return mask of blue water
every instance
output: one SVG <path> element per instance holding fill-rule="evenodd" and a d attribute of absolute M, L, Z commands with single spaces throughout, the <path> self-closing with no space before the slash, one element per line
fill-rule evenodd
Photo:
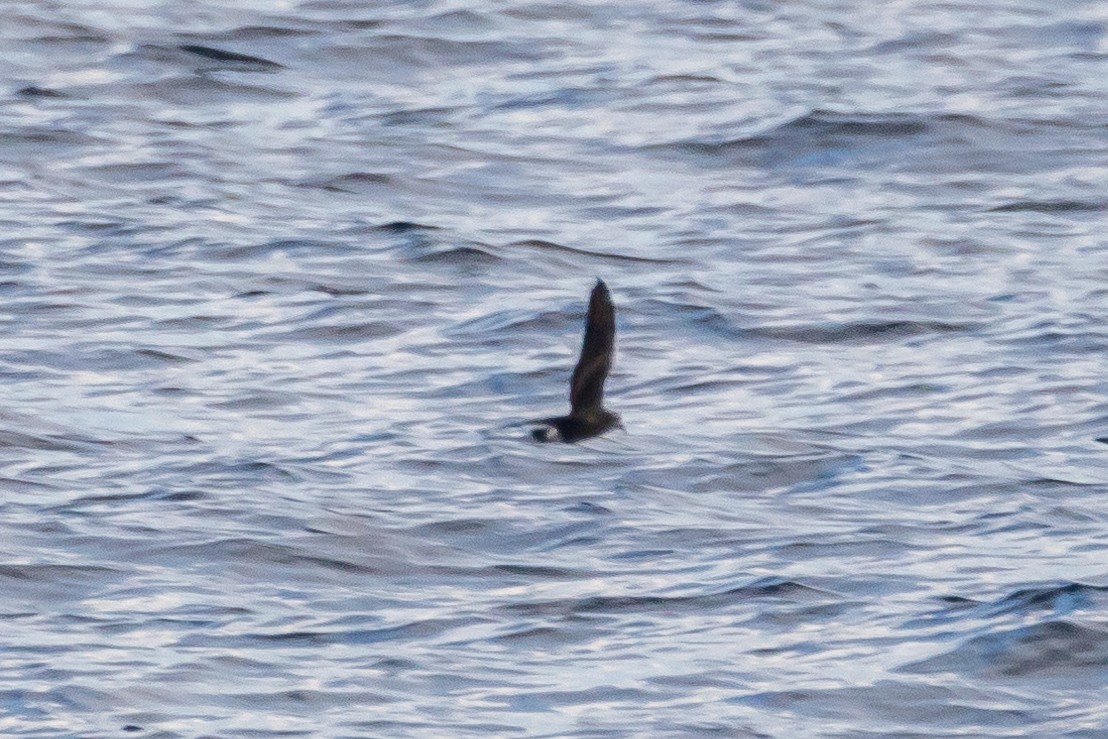
<path fill-rule="evenodd" d="M 198 2 L 8 0 L 0 28 L 0 735 L 44 737 L 1081 737 L 1108 737 L 1108 446 L 1094 440 L 1108 435 L 1108 9 L 1103 2 L 678 2 Z M 534 445 L 520 421 L 563 413 L 588 292 L 597 276 L 609 283 L 618 310 L 618 353 L 605 398 L 628 428 L 578 445 Z"/>

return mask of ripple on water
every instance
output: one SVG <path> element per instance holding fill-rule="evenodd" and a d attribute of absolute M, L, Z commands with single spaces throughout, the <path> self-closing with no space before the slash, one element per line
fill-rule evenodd
<path fill-rule="evenodd" d="M 1094 736 L 1105 725 L 1105 522 L 1108 518 L 1105 252 L 1103 14 L 1093 4 L 897 2 L 867 15 L 845 3 L 394 3 L 174 4 L 9 2 L 0 25 L 0 200 L 0 317 L 0 570 L 2 730 L 12 735 L 595 736 Z M 532 444 L 527 421 L 564 411 L 588 293 L 597 276 L 609 283 L 618 310 L 617 356 L 604 398 L 627 429 L 576 445 Z"/>
<path fill-rule="evenodd" d="M 1054 686 L 1069 685 L 1080 687 L 1103 683 L 1106 671 L 1105 665 L 1108 658 L 1108 630 L 1098 624 L 1082 623 L 1059 619 L 1049 620 L 1016 628 L 999 630 L 968 639 L 950 652 L 904 666 L 904 672 L 930 673 L 951 672 L 967 677 L 998 679 L 1042 680 Z"/>

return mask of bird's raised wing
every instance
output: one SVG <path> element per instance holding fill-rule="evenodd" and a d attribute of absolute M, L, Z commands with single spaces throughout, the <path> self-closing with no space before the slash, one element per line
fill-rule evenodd
<path fill-rule="evenodd" d="M 572 376 L 570 391 L 571 414 L 580 415 L 600 408 L 603 394 L 603 386 L 611 366 L 614 350 L 615 326 L 615 311 L 608 288 L 602 280 L 598 280 L 591 293 L 581 354 Z"/>

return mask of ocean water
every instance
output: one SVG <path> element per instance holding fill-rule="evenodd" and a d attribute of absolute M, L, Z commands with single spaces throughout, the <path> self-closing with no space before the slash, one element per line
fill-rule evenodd
<path fill-rule="evenodd" d="M 1108 737 L 1108 445 L 1108 237 L 1108 4 L 1089 1 L 709 2 L 310 1 L 6 0 L 0 24 L 0 735 L 16 737 Z M 601 276 L 617 303 L 618 351 L 606 398 L 627 429 L 571 446 L 531 443 L 524 421 L 564 412 L 588 291 Z"/>

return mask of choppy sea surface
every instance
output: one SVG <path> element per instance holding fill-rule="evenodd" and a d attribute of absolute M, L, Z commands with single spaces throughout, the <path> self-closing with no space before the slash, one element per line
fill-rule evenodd
<path fill-rule="evenodd" d="M 1108 5 L 1099 1 L 702 2 L 308 1 L 6 0 L 0 24 L 0 735 L 18 737 L 1108 737 L 1108 445 L 1108 235 Z M 588 292 L 597 276 L 609 283 L 618 309 L 618 354 L 606 397 L 627 428 L 574 446 L 533 444 L 522 421 L 564 412 Z"/>

